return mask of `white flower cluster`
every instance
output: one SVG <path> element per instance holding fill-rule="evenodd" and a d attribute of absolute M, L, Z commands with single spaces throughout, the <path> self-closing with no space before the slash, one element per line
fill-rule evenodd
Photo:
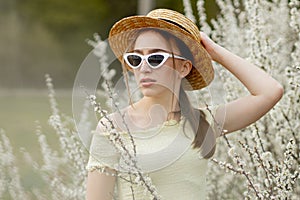
<path fill-rule="evenodd" d="M 49 100 L 52 113 L 49 119 L 49 123 L 52 128 L 59 139 L 59 148 L 55 150 L 52 149 L 48 143 L 46 135 L 42 133 L 42 126 L 37 122 L 36 132 L 41 153 L 43 157 L 41 162 L 35 161 L 28 152 L 24 149 L 21 150 L 25 160 L 30 167 L 40 176 L 47 185 L 47 187 L 43 188 L 37 186 L 29 191 L 25 191 L 22 180 L 13 150 L 9 140 L 5 135 L 3 130 L 1 131 L 0 146 L 0 199 L 14 199 L 18 200 L 35 199 L 43 200 L 54 199 L 84 199 L 85 197 L 87 172 L 85 168 L 88 156 L 87 152 L 80 141 L 76 131 L 75 123 L 72 118 L 61 114 L 58 108 L 53 87 L 52 80 L 49 75 L 46 75 L 46 82 L 49 92 Z"/>
<path fill-rule="evenodd" d="M 198 0 L 197 4 L 203 30 L 212 30 L 207 33 L 218 43 L 250 61 L 269 73 L 284 85 L 285 95 L 278 105 L 259 121 L 245 129 L 229 135 L 228 137 L 219 141 L 215 155 L 211 162 L 208 180 L 210 189 L 208 199 L 297 199 L 300 195 L 299 167 L 300 161 L 300 137 L 299 133 L 300 123 L 300 64 L 300 2 L 296 0 L 276 0 L 272 1 L 262 0 L 228 0 L 224 1 L 215 0 L 220 9 L 220 15 L 211 21 L 211 29 L 206 28 L 210 25 L 204 20 L 204 0 Z M 219 68 L 221 80 L 226 91 L 226 100 L 232 100 L 244 94 L 243 87 L 225 70 Z"/>
<path fill-rule="evenodd" d="M 16 159 L 13 153 L 13 149 L 8 137 L 5 134 L 4 130 L 0 129 L 0 198 L 4 196 L 6 191 L 8 193 L 12 199 L 21 199 L 28 200 L 30 199 L 23 186 L 21 182 L 21 176 L 20 178 L 19 168 L 18 170 Z"/>
<path fill-rule="evenodd" d="M 94 40 L 87 40 L 87 43 L 91 46 L 93 47 L 93 53 L 98 59 L 100 65 L 101 77 L 102 78 L 103 78 L 101 86 L 104 90 L 104 92 L 108 92 L 109 89 L 108 86 L 112 85 L 112 80 L 113 78 L 116 74 L 116 70 L 114 69 L 110 69 L 109 66 L 109 58 L 107 54 L 108 43 L 105 41 L 101 40 L 101 36 L 95 33 L 94 36 Z M 112 100 L 108 98 L 106 103 L 109 107 L 113 103 L 109 100 Z"/>

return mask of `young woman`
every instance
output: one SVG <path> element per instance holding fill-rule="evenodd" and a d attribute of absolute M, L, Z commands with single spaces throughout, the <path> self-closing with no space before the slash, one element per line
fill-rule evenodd
<path fill-rule="evenodd" d="M 87 199 L 123 199 L 145 199 L 149 198 L 174 199 L 205 199 L 205 176 L 207 160 L 213 155 L 215 147 L 215 138 L 224 132 L 229 133 L 244 128 L 259 119 L 271 109 L 280 99 L 283 93 L 283 88 L 279 83 L 262 70 L 215 43 L 206 35 L 198 30 L 197 26 L 183 15 L 175 11 L 164 9 L 152 10 L 147 16 L 135 16 L 122 19 L 111 28 L 109 41 L 113 51 L 123 65 L 124 72 L 131 71 L 134 75 L 139 88 L 143 96 L 140 100 L 133 102 L 118 113 L 112 113 L 108 118 L 100 120 L 92 141 L 90 150 L 91 154 L 88 167 Z M 213 79 L 213 71 L 211 60 L 218 62 L 239 79 L 249 92 L 249 95 L 241 97 L 233 101 L 212 109 L 192 107 L 185 90 L 197 90 L 207 86 Z M 120 156 L 121 152 L 108 139 L 112 133 L 106 128 L 112 125 L 124 139 L 124 147 L 131 148 L 138 167 L 136 169 L 150 179 L 142 179 L 136 171 L 129 171 L 134 168 L 126 168 L 126 159 Z M 128 137 L 129 132 L 132 137 Z M 143 184 L 138 184 L 139 180 Z"/>

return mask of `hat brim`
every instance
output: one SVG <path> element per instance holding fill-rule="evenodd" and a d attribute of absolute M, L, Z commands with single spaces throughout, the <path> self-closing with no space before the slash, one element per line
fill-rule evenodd
<path fill-rule="evenodd" d="M 144 28 L 152 28 L 161 29 L 169 32 L 184 42 L 191 52 L 193 57 L 193 68 L 183 81 L 183 88 L 186 90 L 197 90 L 207 86 L 213 80 L 214 76 L 214 71 L 211 60 L 208 54 L 202 45 L 200 39 L 196 38 L 186 30 L 177 25 L 164 20 L 145 16 L 133 16 L 124 18 L 116 23 L 111 29 L 109 36 L 109 40 L 110 46 L 112 50 L 118 59 L 123 63 L 123 59 L 122 57 L 123 53 L 127 51 L 129 47 L 135 39 L 137 31 Z"/>

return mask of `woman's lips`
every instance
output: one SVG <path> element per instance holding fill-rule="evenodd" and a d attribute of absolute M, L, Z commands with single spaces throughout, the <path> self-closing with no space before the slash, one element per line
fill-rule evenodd
<path fill-rule="evenodd" d="M 143 78 L 140 80 L 140 84 L 144 87 L 148 87 L 152 85 L 156 82 L 156 80 L 149 78 Z"/>

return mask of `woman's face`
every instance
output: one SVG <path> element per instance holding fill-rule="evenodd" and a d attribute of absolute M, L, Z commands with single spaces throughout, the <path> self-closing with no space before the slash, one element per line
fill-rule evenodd
<path fill-rule="evenodd" d="M 153 97 L 159 97 L 163 94 L 178 93 L 182 77 L 180 73 L 180 67 L 184 61 L 180 59 L 174 59 L 174 62 L 172 57 L 169 57 L 165 63 L 161 67 L 154 69 L 149 66 L 145 60 L 143 60 L 141 65 L 138 69 L 134 69 L 134 73 L 136 81 L 144 96 Z M 175 55 L 180 55 L 180 52 L 175 43 L 175 41 L 171 40 L 167 41 L 161 34 L 152 30 L 150 30 L 141 33 L 136 40 L 133 50 L 133 52 L 143 55 L 147 55 L 152 53 L 163 52 L 172 53 Z"/>

